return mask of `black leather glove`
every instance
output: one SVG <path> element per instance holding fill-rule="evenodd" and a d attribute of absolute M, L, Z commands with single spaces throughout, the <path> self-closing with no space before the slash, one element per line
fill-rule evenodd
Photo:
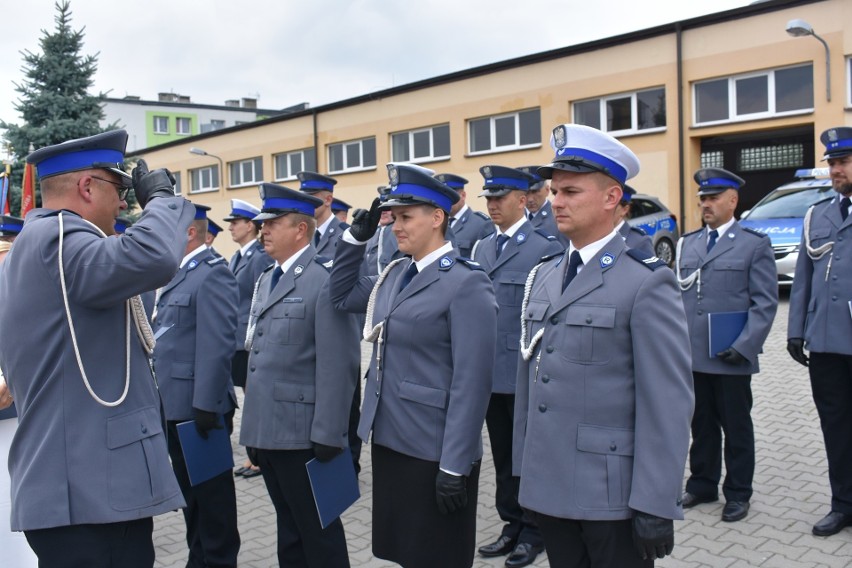
<path fill-rule="evenodd" d="M 809 359 L 804 350 L 804 340 L 800 338 L 788 339 L 787 346 L 787 351 L 794 360 L 804 366 L 809 366 Z"/>
<path fill-rule="evenodd" d="M 661 559 L 672 552 L 674 544 L 674 533 L 673 520 L 658 517 L 637 511 L 632 520 L 634 546 L 642 559 Z"/>
<path fill-rule="evenodd" d="M 466 477 L 454 475 L 439 470 L 436 479 L 436 495 L 439 512 L 442 514 L 448 514 L 467 506 L 467 496 Z"/>
<path fill-rule="evenodd" d="M 169 170 L 161 168 L 150 172 L 146 163 L 142 158 L 137 162 L 137 166 L 132 171 L 132 181 L 135 194 L 140 207 L 144 209 L 147 203 L 152 199 L 158 197 L 175 197 L 174 189 L 175 179 Z"/>
<path fill-rule="evenodd" d="M 259 462 L 257 452 L 257 448 L 250 447 L 246 447 L 247 456 L 251 464 L 256 467 L 259 467 Z"/>
<path fill-rule="evenodd" d="M 349 229 L 352 236 L 357 240 L 361 242 L 367 242 L 376 233 L 381 215 L 379 208 L 381 201 L 377 196 L 373 201 L 369 210 L 362 209 L 358 209 L 354 211 L 351 225 Z"/>
<path fill-rule="evenodd" d="M 728 364 L 735 365 L 739 365 L 747 362 L 747 359 L 735 349 L 731 347 L 727 349 L 716 354 L 719 359 Z"/>
<path fill-rule="evenodd" d="M 208 432 L 213 429 L 222 429 L 223 425 L 219 423 L 217 414 L 199 409 L 193 407 L 193 418 L 195 422 L 196 430 L 203 439 L 208 439 Z"/>
<path fill-rule="evenodd" d="M 313 450 L 317 460 L 324 463 L 330 461 L 343 452 L 344 448 L 335 447 L 317 443 L 313 443 Z"/>

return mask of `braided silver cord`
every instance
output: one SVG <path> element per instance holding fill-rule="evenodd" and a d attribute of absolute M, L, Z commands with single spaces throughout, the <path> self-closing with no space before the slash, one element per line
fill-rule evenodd
<path fill-rule="evenodd" d="M 258 292 L 262 278 L 262 276 L 257 279 L 253 292 L 250 309 L 249 322 L 247 329 L 246 337 L 244 341 L 244 346 L 246 351 L 250 351 L 252 347 L 257 318 L 254 315 L 254 311 L 257 301 Z"/>
<path fill-rule="evenodd" d="M 834 245 L 834 241 L 828 242 L 816 248 L 812 247 L 810 243 L 810 232 L 809 232 L 812 214 L 815 207 L 811 206 L 806 213 L 803 223 L 804 231 L 804 237 L 807 255 L 813 260 L 819 260 L 832 249 Z"/>
<path fill-rule="evenodd" d="M 375 300 L 380 287 L 384 282 L 393 267 L 403 261 L 409 260 L 406 256 L 393 261 L 383 270 L 371 291 L 368 301 L 364 326 L 363 331 L 363 336 L 364 340 L 373 343 L 381 334 L 384 325 L 384 321 L 380 322 L 374 326 L 373 323 L 373 317 Z"/>
<path fill-rule="evenodd" d="M 696 281 L 698 281 L 697 293 L 700 293 L 701 289 L 701 281 L 700 277 L 701 271 L 700 267 L 686 278 L 682 278 L 680 264 L 681 254 L 684 240 L 682 236 L 678 241 L 676 246 L 675 263 L 676 277 L 678 282 L 679 288 L 683 291 L 689 290 Z"/>
<path fill-rule="evenodd" d="M 529 361 L 534 351 L 544 332 L 544 326 L 533 335 L 533 337 L 527 346 L 527 326 L 524 317 L 526 313 L 528 306 L 532 288 L 537 272 L 544 263 L 543 262 L 536 265 L 530 272 L 526 281 L 524 289 L 524 297 L 522 302 L 521 317 L 521 327 L 520 348 L 524 361 Z"/>

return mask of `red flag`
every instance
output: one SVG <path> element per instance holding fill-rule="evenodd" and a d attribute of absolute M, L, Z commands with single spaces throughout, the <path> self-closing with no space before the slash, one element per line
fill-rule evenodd
<path fill-rule="evenodd" d="M 3 215 L 10 215 L 9 196 L 10 179 L 11 171 L 11 165 L 6 163 L 5 171 L 2 178 L 0 181 L 0 199 L 2 199 L 3 205 Z"/>
<path fill-rule="evenodd" d="M 24 218 L 28 212 L 35 207 L 35 197 L 34 178 L 33 165 L 26 162 L 23 178 L 20 213 L 19 217 Z"/>

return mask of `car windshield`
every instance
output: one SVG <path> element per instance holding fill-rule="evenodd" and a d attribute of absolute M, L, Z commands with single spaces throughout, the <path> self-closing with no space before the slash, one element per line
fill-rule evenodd
<path fill-rule="evenodd" d="M 835 193 L 831 186 L 808 188 L 794 188 L 776 191 L 770 194 L 750 211 L 747 217 L 747 220 L 777 218 L 803 218 L 810 206 L 816 203 L 833 197 Z"/>

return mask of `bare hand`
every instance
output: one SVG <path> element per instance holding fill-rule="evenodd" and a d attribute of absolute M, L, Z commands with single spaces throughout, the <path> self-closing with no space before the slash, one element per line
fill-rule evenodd
<path fill-rule="evenodd" d="M 0 376 L 0 410 L 5 409 L 12 405 L 13 401 L 12 395 L 8 388 L 4 379 Z"/>

